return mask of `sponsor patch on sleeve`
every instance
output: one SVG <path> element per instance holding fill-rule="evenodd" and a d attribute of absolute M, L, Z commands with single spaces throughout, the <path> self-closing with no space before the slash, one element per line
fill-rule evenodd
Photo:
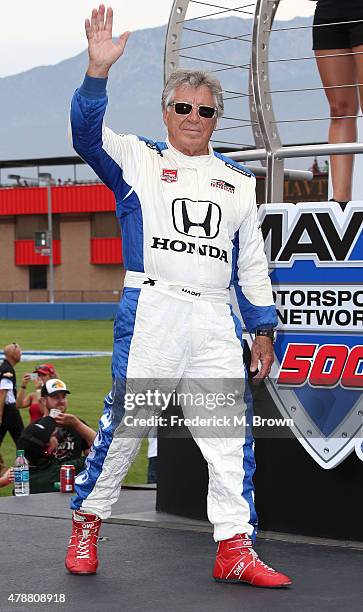
<path fill-rule="evenodd" d="M 226 167 L 230 168 L 230 169 L 235 171 L 248 177 L 252 177 L 253 175 L 252 173 L 246 170 L 245 170 L 241 167 L 240 167 L 228 162 L 225 162 Z"/>
<path fill-rule="evenodd" d="M 144 140 L 145 143 L 147 147 L 154 151 L 159 155 L 162 157 L 163 157 L 162 151 L 160 149 L 157 144 L 151 141 Z"/>

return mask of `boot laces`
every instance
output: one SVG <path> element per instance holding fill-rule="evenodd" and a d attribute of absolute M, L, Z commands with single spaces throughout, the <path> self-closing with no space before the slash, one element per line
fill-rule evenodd
<path fill-rule="evenodd" d="M 81 535 L 81 536 L 78 540 L 77 552 L 76 556 L 80 559 L 89 559 L 90 557 L 90 547 L 92 536 L 91 538 L 92 535 L 89 530 L 82 530 Z"/>
<path fill-rule="evenodd" d="M 250 548 L 248 549 L 253 559 L 253 566 L 256 567 L 256 565 L 262 566 L 263 568 L 275 573 L 275 570 L 266 564 L 261 560 L 256 552 L 253 548 Z"/>
<path fill-rule="evenodd" d="M 232 543 L 234 543 L 238 544 L 236 546 L 232 548 L 239 549 L 242 555 L 244 551 L 248 551 L 252 558 L 252 563 L 254 568 L 257 565 L 271 572 L 276 573 L 276 571 L 261 560 L 256 552 L 252 547 L 253 546 L 244 546 L 240 541 L 236 540 Z M 247 540 L 250 538 L 246 537 L 243 539 Z"/>

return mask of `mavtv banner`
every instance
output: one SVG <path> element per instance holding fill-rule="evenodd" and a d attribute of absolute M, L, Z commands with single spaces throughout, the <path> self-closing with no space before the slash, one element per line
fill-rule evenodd
<path fill-rule="evenodd" d="M 363 202 L 350 202 L 343 212 L 337 203 L 310 202 L 297 204 L 270 204 L 259 207 L 259 213 L 279 320 L 278 337 L 275 347 L 276 359 L 268 384 L 269 390 L 282 416 L 293 419 L 293 432 L 311 456 L 324 468 L 334 468 L 354 449 L 362 460 L 363 386 Z"/>

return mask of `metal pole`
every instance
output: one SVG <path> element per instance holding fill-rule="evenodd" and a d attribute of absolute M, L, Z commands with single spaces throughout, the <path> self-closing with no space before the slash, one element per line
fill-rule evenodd
<path fill-rule="evenodd" d="M 272 98 L 270 92 L 268 55 L 270 31 L 278 4 L 277 0 L 273 4 L 268 0 L 257 0 L 254 15 L 251 62 L 253 100 L 252 104 L 253 112 L 251 119 L 257 118 L 259 129 L 254 133 L 258 144 L 263 144 L 266 151 L 266 166 L 267 172 L 265 184 L 265 203 L 283 201 L 284 179 L 284 159 L 276 157 L 276 150 L 282 146 L 274 115 Z"/>
<path fill-rule="evenodd" d="M 305 145 L 287 146 L 277 149 L 276 154 L 279 158 L 305 157 L 319 155 L 347 154 L 352 153 L 363 153 L 363 143 L 356 143 L 342 143 L 319 145 Z"/>
<path fill-rule="evenodd" d="M 359 143 L 343 143 L 316 145 L 308 145 L 308 144 L 292 146 L 283 146 L 276 149 L 275 154 L 278 158 L 310 157 L 313 156 L 339 154 L 346 154 L 355 153 L 363 154 L 363 143 Z M 267 154 L 266 150 L 261 148 L 262 149 L 250 149 L 243 151 L 230 152 L 224 154 L 237 161 L 245 161 L 243 162 L 265 159 Z"/>
<path fill-rule="evenodd" d="M 174 0 L 169 19 L 165 41 L 164 56 L 164 85 L 172 72 L 178 68 L 179 64 L 179 48 L 181 44 L 183 28 L 183 24 L 187 11 L 190 0 Z"/>
<path fill-rule="evenodd" d="M 54 270 L 53 247 L 53 243 L 52 220 L 52 202 L 51 183 L 50 179 L 47 183 L 47 194 L 48 216 L 48 229 L 49 251 L 49 302 L 54 304 Z"/>

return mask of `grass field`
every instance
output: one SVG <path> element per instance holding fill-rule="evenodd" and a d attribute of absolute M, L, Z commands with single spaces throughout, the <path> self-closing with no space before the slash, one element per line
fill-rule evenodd
<path fill-rule="evenodd" d="M 20 344 L 24 350 L 83 350 L 112 351 L 113 321 L 0 321 L 0 347 L 14 341 Z M 49 360 L 56 368 L 58 376 L 65 381 L 71 392 L 68 403 L 68 412 L 73 413 L 83 419 L 93 428 L 97 430 L 98 422 L 103 410 L 103 398 L 109 392 L 111 385 L 111 357 L 96 357 L 94 358 L 76 358 Z M 147 444 L 144 440 L 139 454 L 126 478 L 124 483 L 145 483 L 147 468 Z M 13 465 L 15 456 L 15 445 L 7 433 L 0 449 L 7 466 Z M 31 371 L 38 365 L 39 361 L 21 362 L 16 366 L 17 381 L 19 386 L 23 374 Z M 9 495 L 12 491 L 12 487 L 5 487 L 0 489 L 0 496 Z M 23 409 L 22 414 L 25 425 L 29 422 L 27 409 Z M 27 388 L 31 390 L 31 382 Z"/>

